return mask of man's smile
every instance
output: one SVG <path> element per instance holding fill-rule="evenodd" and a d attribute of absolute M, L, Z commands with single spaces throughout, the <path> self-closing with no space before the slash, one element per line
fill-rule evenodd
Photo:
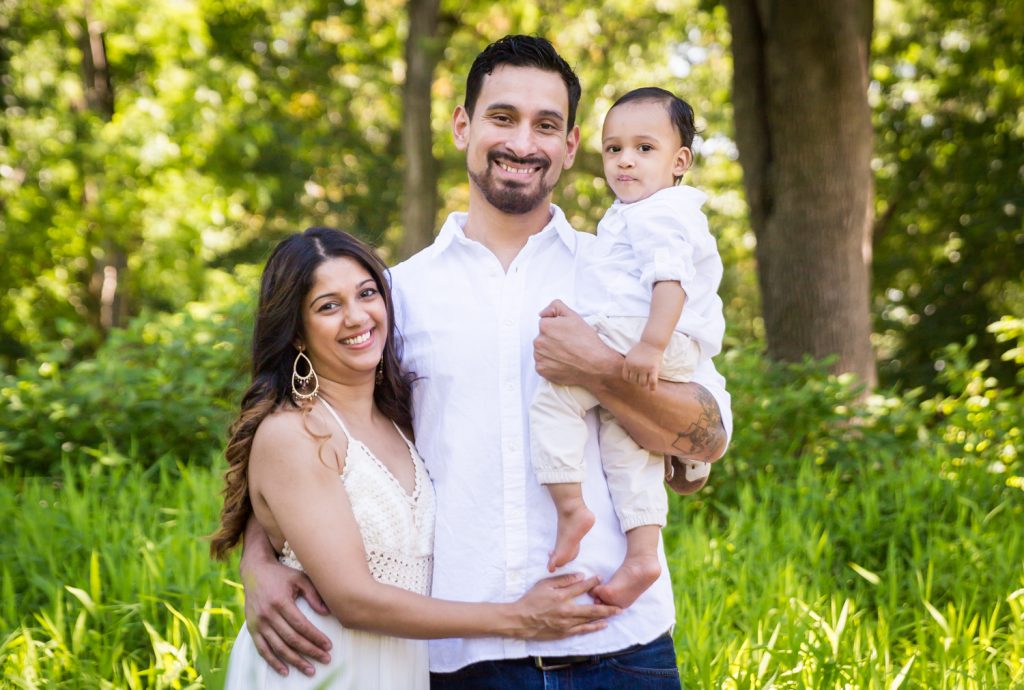
<path fill-rule="evenodd" d="M 505 173 L 511 176 L 522 178 L 526 178 L 536 173 L 541 172 L 549 166 L 549 162 L 538 157 L 522 158 L 515 158 L 501 153 L 493 152 L 488 155 L 488 160 Z"/>
<path fill-rule="evenodd" d="M 497 165 L 509 173 L 520 175 L 528 175 L 540 169 L 539 167 L 514 167 L 500 161 L 497 161 Z"/>

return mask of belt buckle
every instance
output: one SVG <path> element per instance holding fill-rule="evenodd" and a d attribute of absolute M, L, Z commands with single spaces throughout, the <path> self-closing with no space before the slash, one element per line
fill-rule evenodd
<path fill-rule="evenodd" d="M 572 666 L 572 662 L 566 663 L 553 663 L 549 664 L 545 662 L 545 657 L 537 656 L 533 658 L 535 667 L 540 670 L 545 671 L 550 671 L 566 669 Z"/>

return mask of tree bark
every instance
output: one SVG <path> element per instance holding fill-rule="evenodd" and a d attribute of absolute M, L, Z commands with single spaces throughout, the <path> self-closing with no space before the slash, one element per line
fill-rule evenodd
<path fill-rule="evenodd" d="M 870 162 L 873 137 L 867 96 L 869 51 L 873 18 L 873 0 L 727 0 L 734 60 L 733 93 L 737 142 L 754 232 L 768 353 L 774 358 L 793 362 L 808 354 L 816 358 L 836 355 L 835 372 L 854 372 L 869 387 L 876 385 L 876 371 L 870 340 L 869 283 L 873 190 Z"/>
<path fill-rule="evenodd" d="M 402 139 L 405 161 L 403 172 L 403 234 L 400 250 L 402 258 L 407 257 L 429 244 L 433 237 L 436 224 L 438 164 L 432 152 L 431 94 L 434 71 L 440 55 L 441 43 L 438 39 L 439 11 L 440 0 L 408 0 L 409 29 L 405 47 L 406 76 L 403 91 L 403 104 Z"/>
<path fill-rule="evenodd" d="M 88 233 L 99 246 L 98 256 L 94 257 L 89 283 L 90 299 L 97 307 L 95 315 L 97 323 L 104 335 L 124 322 L 125 305 L 121 285 L 127 265 L 127 254 L 113 236 L 111 231 L 96 227 L 102 217 L 97 208 L 99 203 L 98 176 L 83 169 L 83 191 L 82 202 L 85 209 L 85 221 L 88 225 Z M 109 122 L 113 117 L 115 106 L 114 93 L 102 26 L 91 18 L 91 5 L 88 0 L 84 3 L 83 22 L 77 38 L 82 56 L 81 68 L 83 84 L 84 108 L 98 116 L 103 122 Z"/>

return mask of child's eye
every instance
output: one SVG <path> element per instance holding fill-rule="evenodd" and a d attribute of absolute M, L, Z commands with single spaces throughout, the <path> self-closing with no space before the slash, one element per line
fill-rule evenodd
<path fill-rule="evenodd" d="M 639 150 L 643 152 L 648 152 L 654 150 L 653 146 L 649 144 L 643 144 L 639 146 Z"/>
<path fill-rule="evenodd" d="M 615 145 L 610 145 L 605 148 L 606 152 L 611 153 L 615 153 L 619 152 L 620 149 L 621 148 Z"/>

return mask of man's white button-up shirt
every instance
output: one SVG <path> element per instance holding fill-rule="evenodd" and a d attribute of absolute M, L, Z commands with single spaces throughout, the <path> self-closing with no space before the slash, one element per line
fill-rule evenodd
<path fill-rule="evenodd" d="M 573 231 L 559 208 L 552 205 L 552 219 L 542 231 L 532 236 L 505 272 L 493 252 L 463 234 L 467 214 L 451 214 L 432 245 L 392 270 L 397 323 L 404 342 L 403 365 L 420 377 L 413 389 L 415 441 L 428 469 L 438 498 L 432 596 L 451 600 L 505 602 L 519 598 L 535 582 L 549 575 L 545 567 L 555 539 L 556 515 L 548 492 L 533 476 L 527 411 L 539 379 L 534 367 L 532 343 L 539 331 L 539 312 L 556 298 L 573 305 L 575 261 L 578 249 L 594 237 Z M 450 672 L 477 661 L 540 655 L 598 654 L 650 641 L 673 626 L 675 610 L 664 556 L 662 577 L 621 615 L 612 618 L 604 631 L 557 641 L 537 642 L 497 638 L 435 640 L 430 643 L 431 671 Z M 626 545 L 609 496 L 598 453 L 596 414 L 586 419 L 592 433 L 586 448 L 585 499 L 598 521 L 583 541 L 580 556 L 565 569 L 609 578 L 622 561 Z M 709 361 L 694 380 L 705 385 L 719 403 L 727 430 L 731 432 L 731 414 L 724 382 Z"/>

